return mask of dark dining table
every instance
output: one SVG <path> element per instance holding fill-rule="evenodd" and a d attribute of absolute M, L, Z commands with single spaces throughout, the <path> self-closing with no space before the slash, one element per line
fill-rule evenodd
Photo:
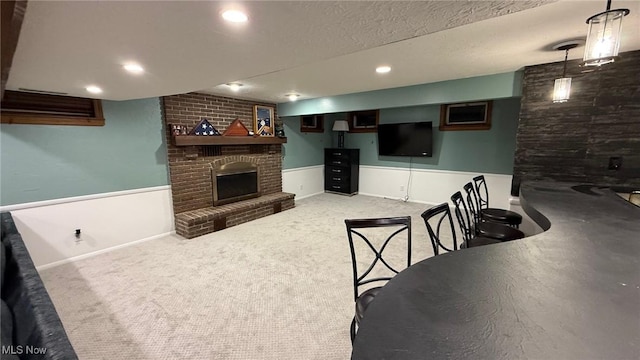
<path fill-rule="evenodd" d="M 394 359 L 640 359 L 640 208 L 626 201 L 609 188 L 589 185 L 548 182 L 532 182 L 521 185 L 520 199 L 523 209 L 545 232 L 524 239 L 446 253 L 419 262 L 402 271 L 385 285 L 367 310 L 358 330 L 353 346 L 352 360 Z"/>

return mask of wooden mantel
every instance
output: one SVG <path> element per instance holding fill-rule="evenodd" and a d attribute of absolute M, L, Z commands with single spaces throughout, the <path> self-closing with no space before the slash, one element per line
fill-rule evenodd
<path fill-rule="evenodd" d="M 263 144 L 261 145 L 270 144 L 283 144 L 287 142 L 287 138 L 272 137 L 234 136 L 207 136 L 185 135 L 179 135 L 177 136 L 173 136 L 173 142 L 175 146 L 186 146 L 209 145 L 242 145 Z"/>

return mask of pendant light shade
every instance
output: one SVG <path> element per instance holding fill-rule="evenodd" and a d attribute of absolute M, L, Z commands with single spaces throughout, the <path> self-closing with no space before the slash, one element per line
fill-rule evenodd
<path fill-rule="evenodd" d="M 561 103 L 566 102 L 570 99 L 571 85 L 571 78 L 566 76 L 566 72 L 568 57 L 569 50 L 575 48 L 580 44 L 576 41 L 568 41 L 556 45 L 552 49 L 558 50 L 565 51 L 565 57 L 563 67 L 563 72 L 562 77 L 555 80 L 553 94 L 553 103 Z"/>
<path fill-rule="evenodd" d="M 586 21 L 589 25 L 584 56 L 584 65 L 589 66 L 600 66 L 608 63 L 613 62 L 618 53 L 620 45 L 620 38 L 622 27 L 622 21 L 624 17 L 629 14 L 630 9 L 618 9 L 610 10 L 611 0 L 607 0 L 607 11 L 592 16 Z"/>
<path fill-rule="evenodd" d="M 571 78 L 560 78 L 555 80 L 553 96 L 553 103 L 559 103 L 566 102 L 570 99 L 571 83 Z"/>

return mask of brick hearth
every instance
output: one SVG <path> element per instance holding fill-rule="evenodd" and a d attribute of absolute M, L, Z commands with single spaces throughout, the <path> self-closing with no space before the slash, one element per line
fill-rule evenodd
<path fill-rule="evenodd" d="M 165 118 L 169 169 L 176 229 L 176 233 L 188 239 L 259 218 L 294 207 L 294 194 L 282 193 L 282 145 L 174 146 L 169 125 L 185 125 L 190 130 L 205 117 L 221 134 L 234 119 L 239 118 L 248 129 L 252 129 L 253 105 L 275 106 L 276 105 L 196 93 L 185 94 L 163 97 L 163 117 Z M 211 171 L 215 163 L 227 163 L 234 161 L 246 161 L 256 163 L 260 170 L 260 183 L 261 197 L 215 207 L 213 205 Z"/>
<path fill-rule="evenodd" d="M 196 237 L 263 217 L 285 210 L 290 209 L 294 207 L 294 194 L 284 193 L 281 192 L 229 204 L 184 212 L 176 215 L 176 232 L 182 236 L 189 238 Z"/>

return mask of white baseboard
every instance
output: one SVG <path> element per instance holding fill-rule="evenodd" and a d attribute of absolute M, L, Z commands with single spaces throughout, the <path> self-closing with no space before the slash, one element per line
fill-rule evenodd
<path fill-rule="evenodd" d="M 368 196 L 382 198 L 391 200 L 404 201 L 402 197 L 390 197 L 378 194 L 366 193 L 360 192 L 357 194 Z M 427 205 L 432 206 L 437 205 L 436 203 L 419 200 L 413 199 L 408 199 L 406 202 L 418 203 Z"/>
<path fill-rule="evenodd" d="M 325 191 L 321 191 L 321 192 L 314 193 L 306 195 L 299 197 L 296 196 L 295 200 L 297 201 L 300 200 L 314 196 L 325 193 L 323 192 Z"/>
<path fill-rule="evenodd" d="M 39 271 L 49 269 L 54 267 L 88 258 L 93 257 L 105 253 L 124 248 L 145 242 L 162 238 L 171 235 L 175 235 L 175 231 L 165 233 L 156 235 L 146 238 L 115 246 L 99 250 L 85 254 L 58 261 L 44 265 L 35 267 Z"/>
<path fill-rule="evenodd" d="M 32 202 L 25 206 L 13 205 L 12 216 L 37 269 L 44 268 L 87 255 L 104 252 L 123 246 L 166 235 L 174 230 L 173 212 L 170 187 L 164 186 L 141 190 L 94 195 L 86 197 L 47 202 L 42 206 L 34 207 Z M 76 239 L 75 230 L 80 229 L 80 240 Z"/>

